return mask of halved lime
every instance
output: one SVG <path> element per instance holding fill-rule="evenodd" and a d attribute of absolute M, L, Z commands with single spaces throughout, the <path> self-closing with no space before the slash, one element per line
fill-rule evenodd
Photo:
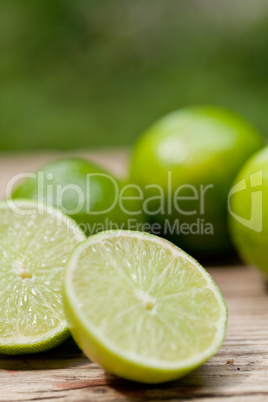
<path fill-rule="evenodd" d="M 227 308 L 219 289 L 205 269 L 183 251 L 166 240 L 155 236 L 139 232 L 123 231 L 107 231 L 91 237 L 76 248 L 69 262 L 64 279 L 64 305 L 70 330 L 75 340 L 87 356 L 108 371 L 125 378 L 147 383 L 159 383 L 181 377 L 201 364 L 217 352 L 224 339 L 227 320 Z"/>
<path fill-rule="evenodd" d="M 31 353 L 47 350 L 55 346 L 67 338 L 69 334 L 63 308 L 62 293 L 63 272 L 71 252 L 78 243 L 85 240 L 85 236 L 73 221 L 54 208 L 42 205 L 32 201 L 22 200 L 16 200 L 15 205 L 6 202 L 0 204 L 0 345 L 0 353 L 11 354 Z"/>

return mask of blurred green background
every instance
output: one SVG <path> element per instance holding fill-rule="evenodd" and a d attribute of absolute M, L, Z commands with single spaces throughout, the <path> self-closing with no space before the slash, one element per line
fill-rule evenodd
<path fill-rule="evenodd" d="M 127 145 L 132 143 L 148 125 L 164 114 L 181 106 L 204 103 L 215 104 L 232 109 L 251 121 L 264 135 L 268 136 L 268 4 L 267 0 L 136 0 L 32 0 L 0 0 L 0 151 L 15 150 L 89 148 L 91 147 Z"/>

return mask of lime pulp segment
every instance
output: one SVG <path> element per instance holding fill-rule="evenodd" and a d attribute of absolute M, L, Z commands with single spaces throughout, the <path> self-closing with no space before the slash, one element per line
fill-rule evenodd
<path fill-rule="evenodd" d="M 51 207 L 46 206 L 44 211 L 40 213 L 40 204 L 30 201 L 16 200 L 16 212 L 5 203 L 1 203 L 0 208 L 0 344 L 0 353 L 12 354 L 37 352 L 51 348 L 65 339 L 68 335 L 67 326 L 63 309 L 62 296 L 62 284 L 64 268 L 72 250 L 77 244 L 85 239 L 84 235 L 74 223 L 60 212 Z"/>
<path fill-rule="evenodd" d="M 224 339 L 227 317 L 226 305 L 218 288 L 207 272 L 197 262 L 171 243 L 158 237 L 138 232 L 122 231 L 109 231 L 92 237 L 78 247 L 71 258 L 66 272 L 64 289 L 67 315 L 70 321 L 70 329 L 79 345 L 90 358 L 100 364 L 109 371 L 127 378 L 147 382 L 160 382 L 179 377 L 206 360 L 217 351 Z M 158 374 L 152 373 L 156 370 Z"/>

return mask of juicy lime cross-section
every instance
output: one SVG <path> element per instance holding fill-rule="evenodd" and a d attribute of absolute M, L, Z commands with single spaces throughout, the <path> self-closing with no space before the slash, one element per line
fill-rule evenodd
<path fill-rule="evenodd" d="M 218 351 L 224 339 L 227 320 L 227 308 L 219 289 L 207 272 L 196 261 L 170 242 L 152 235 L 139 232 L 123 231 L 107 231 L 92 237 L 77 247 L 69 262 L 64 279 L 64 303 L 70 329 L 78 344 L 89 358 L 98 363 L 109 372 L 133 380 L 151 383 L 163 382 L 177 378 L 197 367 Z"/>
<path fill-rule="evenodd" d="M 40 352 L 55 346 L 65 339 L 69 335 L 63 309 L 62 296 L 62 287 L 63 273 L 67 260 L 75 246 L 85 239 L 84 235 L 72 220 L 53 208 L 41 205 L 31 201 L 16 200 L 16 206 L 9 206 L 5 203 L 0 203 L 0 339 L 0 353 L 14 354 Z"/>

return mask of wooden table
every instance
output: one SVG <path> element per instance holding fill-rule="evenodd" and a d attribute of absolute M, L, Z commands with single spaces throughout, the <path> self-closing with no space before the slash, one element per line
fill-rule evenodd
<path fill-rule="evenodd" d="M 219 353 L 196 371 L 182 379 L 171 383 L 153 386 L 129 382 L 106 373 L 98 366 L 87 359 L 71 341 L 49 352 L 37 355 L 13 357 L 0 355 L 0 401 L 37 401 L 41 400 L 56 401 L 172 401 L 181 400 L 251 402 L 268 401 L 268 298 L 266 285 L 259 273 L 252 268 L 243 266 L 220 266 L 207 268 L 220 287 L 227 302 L 229 310 L 229 321 L 226 339 Z M 6 183 L 13 174 L 35 168 L 41 163 L 58 156 L 58 154 L 43 154 L 36 156 L 0 156 L 0 181 L 1 195 L 3 196 Z M 123 173 L 127 160 L 127 152 L 118 152 L 112 153 L 94 152 L 94 159 L 110 168 L 116 173 Z"/>

